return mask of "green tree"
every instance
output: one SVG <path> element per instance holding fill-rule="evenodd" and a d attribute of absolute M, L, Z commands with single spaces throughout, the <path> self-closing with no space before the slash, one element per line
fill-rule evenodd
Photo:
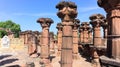
<path fill-rule="evenodd" d="M 4 30 L 0 30 L 0 38 L 1 38 L 5 35 L 7 35 L 7 32 Z"/>
<path fill-rule="evenodd" d="M 14 33 L 15 33 L 15 37 L 19 37 L 19 32 L 21 31 L 20 26 L 21 25 L 17 24 L 10 20 L 6 20 L 8 21 L 1 21 L 0 24 L 0 28 L 9 29 Z M 1 32 L 0 36 L 4 36 L 3 33 L 3 31 L 0 31 Z"/>

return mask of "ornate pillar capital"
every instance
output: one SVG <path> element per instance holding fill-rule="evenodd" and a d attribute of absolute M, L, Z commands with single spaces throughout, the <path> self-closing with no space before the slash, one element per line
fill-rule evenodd
<path fill-rule="evenodd" d="M 75 19 L 73 25 L 73 30 L 78 30 L 78 29 L 80 25 L 79 22 L 80 24 L 80 20 L 79 19 Z"/>
<path fill-rule="evenodd" d="M 62 27 L 63 27 L 61 23 L 58 23 L 56 29 L 57 27 L 58 31 L 62 31 Z"/>
<path fill-rule="evenodd" d="M 50 26 L 53 22 L 54 21 L 50 18 L 40 18 L 36 21 L 41 24 L 42 28 L 46 28 L 45 27 L 49 28 Z"/>
<path fill-rule="evenodd" d="M 63 2 L 58 3 L 56 6 L 57 9 L 59 10 L 57 14 L 58 17 L 62 19 L 61 20 L 66 22 L 73 21 L 75 20 L 73 19 L 77 17 L 77 7 L 75 3 L 71 2 L 61 1 Z"/>
<path fill-rule="evenodd" d="M 82 22 L 81 26 L 82 26 L 84 31 L 88 31 L 90 27 L 88 22 Z"/>
<path fill-rule="evenodd" d="M 91 21 L 90 20 L 90 24 L 94 27 L 92 28 L 99 27 L 100 27 L 102 22 L 103 24 L 105 21 L 105 17 L 103 15 L 99 14 L 93 14 L 93 15 L 89 17 Z"/>

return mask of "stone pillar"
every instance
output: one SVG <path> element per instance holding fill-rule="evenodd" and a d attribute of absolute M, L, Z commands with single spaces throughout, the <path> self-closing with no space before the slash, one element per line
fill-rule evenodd
<path fill-rule="evenodd" d="M 30 33 L 32 34 L 28 37 L 28 42 L 29 40 L 28 45 L 28 50 L 30 57 L 34 58 L 37 57 L 38 57 L 37 50 L 37 39 L 34 33 Z"/>
<path fill-rule="evenodd" d="M 82 22 L 82 24 L 81 24 L 83 27 L 83 39 L 84 37 L 83 41 L 84 43 L 88 43 L 88 31 L 90 27 L 89 28 L 89 23 L 87 22 Z"/>
<path fill-rule="evenodd" d="M 92 41 L 93 37 L 92 32 L 92 28 L 89 28 L 88 33 L 88 35 L 89 43 L 92 44 L 93 40 Z"/>
<path fill-rule="evenodd" d="M 101 35 L 101 31 L 100 26 L 101 28 L 101 23 L 104 23 L 105 21 L 104 22 L 105 18 L 103 15 L 99 14 L 95 14 L 91 16 L 90 17 L 90 21 L 91 19 L 90 24 L 92 25 L 93 29 L 93 43 L 94 47 L 92 49 L 92 54 L 93 60 L 95 63 L 96 67 L 100 67 L 99 61 L 99 57 L 97 49 L 98 50 L 99 49 L 103 46 L 102 43 Z M 99 50 L 99 51 L 100 51 L 101 50 Z"/>
<path fill-rule="evenodd" d="M 83 32 L 83 27 L 81 27 L 83 26 L 79 27 L 80 39 L 80 43 L 83 43 L 83 39 L 85 38 L 83 38 L 84 30 Z"/>
<path fill-rule="evenodd" d="M 50 58 L 49 60 L 50 56 L 50 48 L 49 50 L 50 46 L 49 48 L 50 44 L 49 46 L 50 42 L 49 35 L 49 30 L 50 26 L 53 22 L 53 20 L 49 18 L 41 18 L 36 21 L 41 24 L 42 28 L 42 37 L 41 50 L 41 59 L 42 59 L 41 63 L 45 64 L 45 67 L 50 67 Z"/>
<path fill-rule="evenodd" d="M 52 32 L 49 33 L 50 41 L 50 54 L 53 54 L 55 52 L 54 49 L 55 45 L 54 47 L 54 33 Z"/>
<path fill-rule="evenodd" d="M 79 59 L 78 48 L 78 29 L 80 25 L 79 23 L 80 23 L 79 19 L 75 19 L 73 27 L 73 59 Z"/>
<path fill-rule="evenodd" d="M 103 15 L 99 14 L 95 14 L 91 16 L 90 17 L 90 21 L 91 19 L 90 24 L 92 25 L 93 29 L 93 43 L 95 47 L 99 47 L 103 45 L 100 44 L 102 43 L 101 40 L 101 31 L 100 26 L 101 28 L 101 23 L 104 23 L 105 17 Z"/>
<path fill-rule="evenodd" d="M 103 29 L 103 34 L 104 32 L 103 38 L 107 38 L 107 32 L 108 22 L 105 22 L 101 24 L 101 25 Z"/>
<path fill-rule="evenodd" d="M 120 45 L 119 47 L 120 39 L 120 28 L 119 30 L 120 24 L 120 0 L 113 0 L 115 1 L 111 0 L 98 0 L 98 5 L 103 8 L 104 8 L 105 12 L 106 10 L 107 15 L 108 29 L 108 36 L 107 47 L 107 51 L 108 57 L 111 57 L 115 59 L 120 60 Z"/>
<path fill-rule="evenodd" d="M 58 23 L 56 28 L 58 29 L 57 35 L 58 37 L 58 56 L 61 56 L 61 52 L 62 40 L 62 24 L 60 23 Z"/>
<path fill-rule="evenodd" d="M 25 31 L 25 42 L 24 42 L 26 46 L 27 44 L 27 31 Z"/>
<path fill-rule="evenodd" d="M 63 27 L 62 38 L 62 44 L 61 59 L 61 67 L 72 67 L 73 59 L 72 60 L 72 55 L 73 41 L 73 36 L 72 38 L 73 34 L 73 31 L 72 26 L 73 28 L 73 23 L 77 15 L 77 5 L 76 7 L 75 3 L 71 2 L 63 1 L 61 2 L 55 7 L 59 10 L 57 14 L 60 19 L 61 17 Z"/>
<path fill-rule="evenodd" d="M 26 42 L 28 47 L 28 51 L 29 57 L 31 55 L 33 51 L 32 50 L 32 44 L 31 46 L 32 42 L 32 30 L 31 32 L 30 30 L 26 32 L 27 36 L 26 40 L 27 38 Z"/>

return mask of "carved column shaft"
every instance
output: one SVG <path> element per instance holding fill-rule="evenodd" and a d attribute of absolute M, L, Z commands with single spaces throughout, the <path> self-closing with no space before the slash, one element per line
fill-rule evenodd
<path fill-rule="evenodd" d="M 73 34 L 72 34 L 73 31 L 72 31 L 72 26 L 69 23 L 70 23 L 70 22 L 62 22 L 62 23 L 67 23 L 67 25 L 63 24 L 63 33 L 62 33 L 62 53 L 61 53 L 61 67 L 72 67 L 72 62 L 74 62 L 72 61 L 72 49 L 73 48 L 72 45 L 73 45 L 73 38 L 72 38 Z M 71 23 L 73 23 L 71 22 Z M 68 24 L 69 24 L 69 25 Z"/>
<path fill-rule="evenodd" d="M 83 41 L 84 43 L 88 43 L 88 30 L 84 30 L 83 34 L 84 32 L 83 37 L 84 38 Z"/>
<path fill-rule="evenodd" d="M 44 27 L 43 29 L 42 27 L 42 38 L 41 51 L 41 58 L 48 58 L 49 56 L 49 45 L 48 47 L 49 43 L 49 28 L 48 27 Z"/>
<path fill-rule="evenodd" d="M 83 36 L 84 32 L 82 28 L 81 30 L 81 26 L 79 29 L 80 37 L 80 42 L 83 43 Z"/>
<path fill-rule="evenodd" d="M 98 5 L 103 8 L 105 8 L 103 9 L 107 12 L 107 16 L 108 28 L 108 36 L 107 47 L 107 51 L 108 57 L 112 57 L 116 59 L 119 59 L 120 61 L 120 49 L 119 51 L 120 47 L 120 46 L 118 46 L 120 42 L 120 33 L 119 29 L 120 25 L 120 0 L 113 0 L 115 1 L 111 0 L 104 0 L 106 1 L 102 0 L 98 0 Z"/>
<path fill-rule="evenodd" d="M 100 29 L 101 31 L 100 27 L 95 27 L 97 28 L 93 28 L 94 33 L 93 34 L 93 38 L 94 36 L 93 40 L 94 46 L 101 46 L 102 45 L 101 40 L 101 33 Z"/>
<path fill-rule="evenodd" d="M 78 28 L 80 25 L 79 26 L 80 21 L 79 20 L 76 22 L 74 22 L 73 29 L 73 59 L 78 59 Z"/>
<path fill-rule="evenodd" d="M 88 35 L 89 43 L 92 43 L 93 40 L 91 39 L 93 39 L 92 36 L 93 38 L 92 33 L 92 28 L 90 28 L 88 32 Z"/>
<path fill-rule="evenodd" d="M 56 28 L 58 29 L 58 34 L 57 32 L 58 38 L 58 56 L 61 56 L 61 52 L 62 40 L 62 24 L 60 23 L 58 23 Z"/>
<path fill-rule="evenodd" d="M 118 9 L 116 9 L 112 10 L 111 18 L 112 20 L 111 26 L 112 30 L 111 28 L 111 33 L 112 37 L 111 35 L 112 43 L 112 57 L 116 59 L 119 59 L 120 61 L 120 49 L 119 51 L 120 47 L 119 45 L 120 41 L 120 28 L 119 30 L 120 24 L 120 8 Z"/>

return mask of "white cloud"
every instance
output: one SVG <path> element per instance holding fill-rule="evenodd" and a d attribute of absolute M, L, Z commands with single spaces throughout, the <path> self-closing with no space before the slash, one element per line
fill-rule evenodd
<path fill-rule="evenodd" d="M 88 12 L 93 10 L 100 9 L 100 7 L 79 7 L 78 10 L 80 12 Z"/>

